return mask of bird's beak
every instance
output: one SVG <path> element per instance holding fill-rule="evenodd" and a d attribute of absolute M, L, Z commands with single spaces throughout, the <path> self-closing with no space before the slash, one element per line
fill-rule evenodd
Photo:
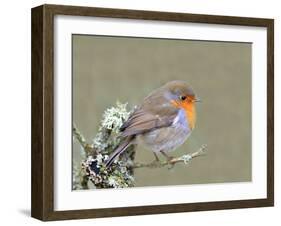
<path fill-rule="evenodd" d="M 198 97 L 194 99 L 193 102 L 202 102 L 200 98 L 199 99 Z"/>

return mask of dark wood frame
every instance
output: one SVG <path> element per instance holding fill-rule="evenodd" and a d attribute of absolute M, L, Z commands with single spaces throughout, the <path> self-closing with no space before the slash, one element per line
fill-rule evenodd
<path fill-rule="evenodd" d="M 194 211 L 227 209 L 274 206 L 274 19 L 268 19 L 237 17 L 191 14 L 131 10 L 102 8 L 97 8 L 55 5 L 43 5 L 32 9 L 32 171 L 32 185 L 31 216 L 44 221 L 51 220 L 77 219 L 86 218 L 108 217 L 132 215 L 153 214 Z M 53 53 L 54 15 L 64 15 L 87 16 L 152 20 L 203 23 L 232 25 L 253 26 L 263 27 L 267 28 L 267 128 L 267 199 L 261 199 L 230 201 L 207 202 L 203 203 L 188 203 L 165 205 L 99 209 L 60 211 L 54 211 L 54 186 L 53 137 L 54 113 L 53 97 L 54 93 L 53 74 Z"/>

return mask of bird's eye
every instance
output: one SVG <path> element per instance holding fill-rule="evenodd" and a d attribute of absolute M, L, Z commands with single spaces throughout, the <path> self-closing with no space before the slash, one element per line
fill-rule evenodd
<path fill-rule="evenodd" d="M 182 100 L 184 100 L 188 97 L 184 96 L 180 96 L 181 101 Z"/>

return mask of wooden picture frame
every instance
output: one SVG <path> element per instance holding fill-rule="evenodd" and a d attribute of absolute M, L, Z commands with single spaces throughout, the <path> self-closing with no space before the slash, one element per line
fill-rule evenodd
<path fill-rule="evenodd" d="M 149 214 L 157 214 L 181 212 L 244 208 L 274 206 L 274 23 L 273 19 L 252 18 L 208 15 L 177 13 L 159 12 L 116 9 L 53 5 L 43 5 L 32 9 L 32 118 L 32 188 L 31 213 L 32 217 L 45 221 L 54 220 L 76 219 L 121 216 Z M 203 23 L 207 24 L 230 25 L 263 27 L 267 29 L 267 161 L 267 198 L 261 199 L 256 199 L 225 201 L 190 203 L 183 203 L 164 205 L 142 206 L 115 208 L 83 209 L 64 211 L 54 211 L 54 142 L 53 138 L 54 128 L 54 15 L 63 15 L 97 17 L 116 18 L 178 22 Z"/>

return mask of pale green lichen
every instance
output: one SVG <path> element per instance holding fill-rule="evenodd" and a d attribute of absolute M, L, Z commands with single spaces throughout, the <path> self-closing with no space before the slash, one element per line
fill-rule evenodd
<path fill-rule="evenodd" d="M 119 129 L 128 118 L 131 112 L 127 110 L 127 103 L 123 104 L 117 101 L 116 106 L 106 109 L 102 117 L 101 124 L 98 130 L 98 132 L 93 140 L 93 147 L 100 151 L 103 151 L 109 147 L 115 148 L 118 143 L 119 145 L 120 139 L 115 135 L 119 133 Z"/>
<path fill-rule="evenodd" d="M 89 179 L 95 186 L 97 188 L 121 188 L 133 186 L 134 178 L 132 175 L 132 173 L 128 168 L 124 166 L 122 161 L 117 161 L 114 165 L 114 166 L 108 169 L 104 166 L 105 162 L 108 157 L 109 156 L 105 155 L 98 154 L 96 157 L 90 156 L 84 161 L 82 163 L 82 168 Z"/>
<path fill-rule="evenodd" d="M 103 117 L 101 121 L 101 128 L 105 128 L 112 131 L 112 132 L 117 133 L 119 132 L 119 129 L 128 118 L 131 112 L 127 111 L 127 103 L 123 104 L 118 101 L 116 105 L 116 107 L 111 107 L 105 110 Z"/>
<path fill-rule="evenodd" d="M 192 156 L 188 154 L 182 156 L 178 159 L 180 159 L 185 163 L 183 164 L 188 164 L 192 158 Z"/>

